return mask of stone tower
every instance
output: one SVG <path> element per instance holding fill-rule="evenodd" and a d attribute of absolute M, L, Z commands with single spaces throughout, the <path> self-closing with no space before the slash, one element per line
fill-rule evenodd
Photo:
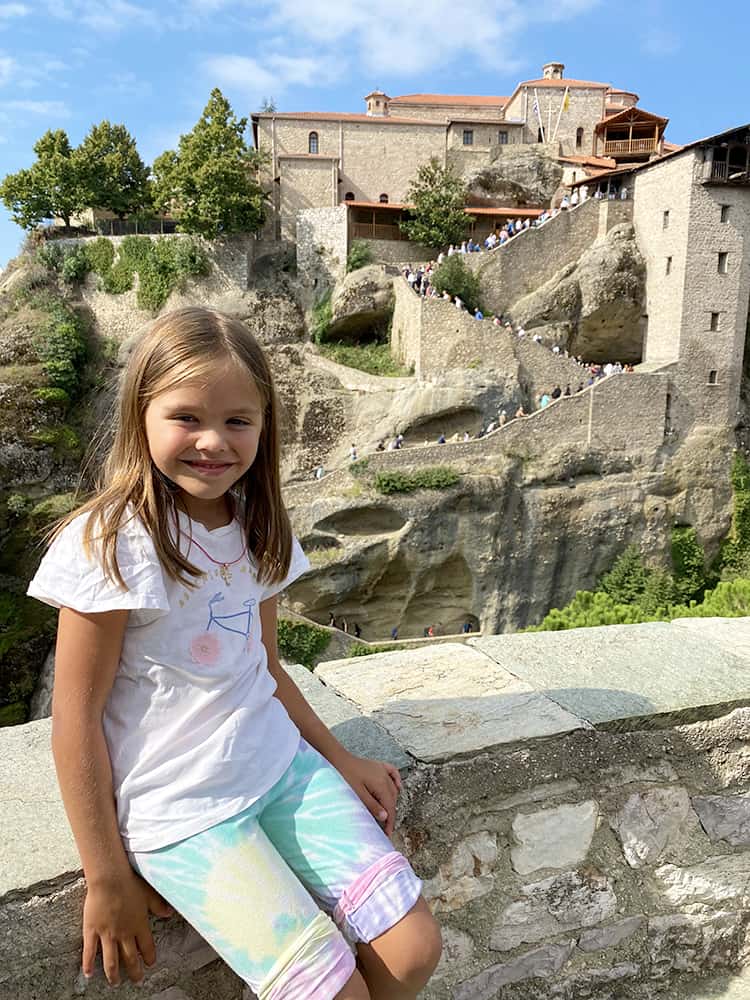
<path fill-rule="evenodd" d="M 388 110 L 390 98 L 382 91 L 377 89 L 365 96 L 367 107 L 367 115 L 375 117 L 383 117 L 388 115 Z"/>
<path fill-rule="evenodd" d="M 549 62 L 543 66 L 543 79 L 563 79 L 564 75 L 565 65 L 559 62 Z"/>

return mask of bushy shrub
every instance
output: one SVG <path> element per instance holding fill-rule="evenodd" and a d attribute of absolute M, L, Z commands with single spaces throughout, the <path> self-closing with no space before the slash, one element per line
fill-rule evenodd
<path fill-rule="evenodd" d="M 672 529 L 671 550 L 676 601 L 685 602 L 701 598 L 706 586 L 705 556 L 693 527 L 679 526 Z"/>
<path fill-rule="evenodd" d="M 315 658 L 324 651 L 330 641 L 331 633 L 320 627 L 302 622 L 281 618 L 277 622 L 277 640 L 280 653 L 289 662 L 300 663 L 310 669 L 314 666 Z"/>
<path fill-rule="evenodd" d="M 115 257 L 115 249 L 111 240 L 105 237 L 100 237 L 86 244 L 86 253 L 88 260 L 90 270 L 97 274 L 103 278 L 108 274 L 112 267 Z"/>
<path fill-rule="evenodd" d="M 66 252 L 60 269 L 60 273 L 64 281 L 71 284 L 83 281 L 90 269 L 89 260 L 85 247 L 81 246 L 76 246 Z"/>
<path fill-rule="evenodd" d="M 460 254 L 454 254 L 445 258 L 443 262 L 432 275 L 431 284 L 438 294 L 446 292 L 453 297 L 457 296 L 461 299 L 468 310 L 472 311 L 480 305 L 480 283 L 477 274 L 468 268 Z"/>
<path fill-rule="evenodd" d="M 57 406 L 64 408 L 68 406 L 70 402 L 70 396 L 64 389 L 57 387 L 44 387 L 33 390 L 33 395 L 35 398 L 50 405 Z"/>
<path fill-rule="evenodd" d="M 376 644 L 354 643 L 348 650 L 348 656 L 352 657 L 359 656 L 366 656 L 396 650 L 401 647 L 389 644 Z"/>
<path fill-rule="evenodd" d="M 459 481 L 460 477 L 458 471 L 446 466 L 438 466 L 409 472 L 393 471 L 385 471 L 376 473 L 374 483 L 376 491 L 386 495 L 397 493 L 411 492 L 418 489 L 444 489 L 454 485 Z"/>
<path fill-rule="evenodd" d="M 312 309 L 311 328 L 312 339 L 314 343 L 319 344 L 323 342 L 327 335 L 332 319 L 331 291 L 329 290 L 316 302 Z"/>
<path fill-rule="evenodd" d="M 47 322 L 34 338 L 34 344 L 52 388 L 61 389 L 71 398 L 75 398 L 80 388 L 80 379 L 87 357 L 87 347 L 79 319 L 76 314 L 59 301 L 52 300 L 45 305 L 48 315 Z"/>
<path fill-rule="evenodd" d="M 359 240 L 354 240 L 349 250 L 347 257 L 346 271 L 349 273 L 368 265 L 373 262 L 374 256 L 371 247 L 363 241 Z"/>
<path fill-rule="evenodd" d="M 134 281 L 134 272 L 132 266 L 126 261 L 120 259 L 101 277 L 101 289 L 110 294 L 122 294 L 132 289 Z"/>
<path fill-rule="evenodd" d="M 6 501 L 6 509 L 9 514 L 14 517 L 20 517 L 26 510 L 28 505 L 28 501 L 26 497 L 20 494 L 11 494 Z"/>
<path fill-rule="evenodd" d="M 64 258 L 63 246 L 53 241 L 49 241 L 41 244 L 36 251 L 36 258 L 40 262 L 51 272 L 57 274 L 61 270 Z"/>

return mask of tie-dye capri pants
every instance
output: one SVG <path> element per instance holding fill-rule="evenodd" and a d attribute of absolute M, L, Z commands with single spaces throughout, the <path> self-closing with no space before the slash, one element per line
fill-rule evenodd
<path fill-rule="evenodd" d="M 399 854 L 350 786 L 319 753 L 302 740 L 292 764 L 272 788 L 245 811 L 187 839 L 152 852 L 131 854 L 131 860 L 138 871 L 209 943 L 262 1000 L 332 1000 L 354 972 L 355 960 L 349 943 L 370 942 L 398 922 L 416 904 L 422 885 L 404 857 Z"/>

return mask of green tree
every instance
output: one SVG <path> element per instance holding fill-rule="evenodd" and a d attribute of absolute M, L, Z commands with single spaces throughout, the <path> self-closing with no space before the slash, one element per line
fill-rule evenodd
<path fill-rule="evenodd" d="M 33 148 L 37 158 L 31 167 L 6 176 L 0 185 L 0 198 L 10 211 L 14 222 L 25 229 L 32 229 L 45 219 L 62 218 L 66 226 L 70 226 L 71 217 L 86 205 L 81 186 L 78 162 L 74 151 L 64 130 L 48 130 L 35 144 Z"/>
<path fill-rule="evenodd" d="M 167 151 L 154 162 L 154 203 L 160 207 L 170 207 L 182 231 L 197 234 L 209 238 L 241 232 L 254 232 L 262 226 L 265 216 L 265 197 L 257 180 L 257 173 L 261 160 L 260 154 L 246 143 L 244 137 L 248 119 L 236 117 L 229 103 L 219 89 L 215 87 L 199 120 L 191 132 L 181 136 L 177 152 Z"/>
<path fill-rule="evenodd" d="M 148 169 L 138 153 L 135 141 L 125 126 L 104 121 L 92 127 L 75 153 L 84 199 L 89 206 L 113 212 L 121 219 L 143 209 L 148 200 Z"/>
<path fill-rule="evenodd" d="M 480 305 L 480 283 L 477 274 L 465 265 L 462 254 L 454 254 L 446 258 L 433 274 L 430 282 L 438 295 L 447 292 L 452 296 L 458 296 L 469 311 Z"/>
<path fill-rule="evenodd" d="M 400 223 L 401 228 L 408 238 L 433 250 L 464 240 L 468 226 L 475 220 L 464 212 L 467 192 L 464 182 L 450 167 L 442 167 L 434 156 L 428 163 L 421 166 L 407 193 L 407 200 L 415 206 L 411 211 L 412 218 Z"/>

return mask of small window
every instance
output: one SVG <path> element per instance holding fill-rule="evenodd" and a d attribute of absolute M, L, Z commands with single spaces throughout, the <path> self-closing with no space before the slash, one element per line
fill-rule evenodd
<path fill-rule="evenodd" d="M 575 171 L 573 171 L 572 176 L 572 183 L 575 184 L 577 177 L 577 172 Z"/>
<path fill-rule="evenodd" d="M 584 129 L 580 126 L 576 131 L 576 148 L 580 149 L 583 147 Z"/>
<path fill-rule="evenodd" d="M 379 203 L 386 204 L 389 202 L 388 194 L 385 193 L 381 193 L 379 197 Z"/>
<path fill-rule="evenodd" d="M 721 205 L 720 220 L 721 223 L 728 223 L 730 215 L 730 205 Z"/>
<path fill-rule="evenodd" d="M 379 100 L 376 100 L 375 105 L 376 103 L 376 107 L 380 107 L 381 103 Z"/>
<path fill-rule="evenodd" d="M 669 227 L 670 217 L 670 213 L 668 209 L 663 212 L 663 229 L 665 230 Z"/>
<path fill-rule="evenodd" d="M 353 192 L 349 191 L 345 193 L 345 201 L 353 201 L 355 196 Z"/>
<path fill-rule="evenodd" d="M 473 130 L 469 129 L 463 129 L 463 146 L 469 146 L 473 145 L 474 139 L 474 134 Z"/>
<path fill-rule="evenodd" d="M 537 142 L 539 143 L 543 143 L 544 141 L 544 137 L 541 128 L 538 128 Z"/>
<path fill-rule="evenodd" d="M 498 142 L 500 145 L 504 145 L 508 144 L 508 132 L 504 130 L 500 130 L 498 133 Z"/>
<path fill-rule="evenodd" d="M 728 274 L 728 252 L 719 252 L 718 257 L 718 273 L 724 274 Z"/>
<path fill-rule="evenodd" d="M 672 268 L 672 257 L 668 256 L 666 259 L 666 265 L 665 272 L 668 276 L 671 272 Z"/>
<path fill-rule="evenodd" d="M 319 140 L 318 133 L 314 131 L 309 133 L 308 140 L 308 152 L 311 154 L 318 154 L 319 150 Z"/>
<path fill-rule="evenodd" d="M 717 312 L 712 312 L 710 315 L 710 331 L 714 332 L 719 330 L 719 318 L 720 314 Z"/>
<path fill-rule="evenodd" d="M 710 385 L 717 385 L 717 370 L 710 370 L 709 374 L 708 383 Z"/>

